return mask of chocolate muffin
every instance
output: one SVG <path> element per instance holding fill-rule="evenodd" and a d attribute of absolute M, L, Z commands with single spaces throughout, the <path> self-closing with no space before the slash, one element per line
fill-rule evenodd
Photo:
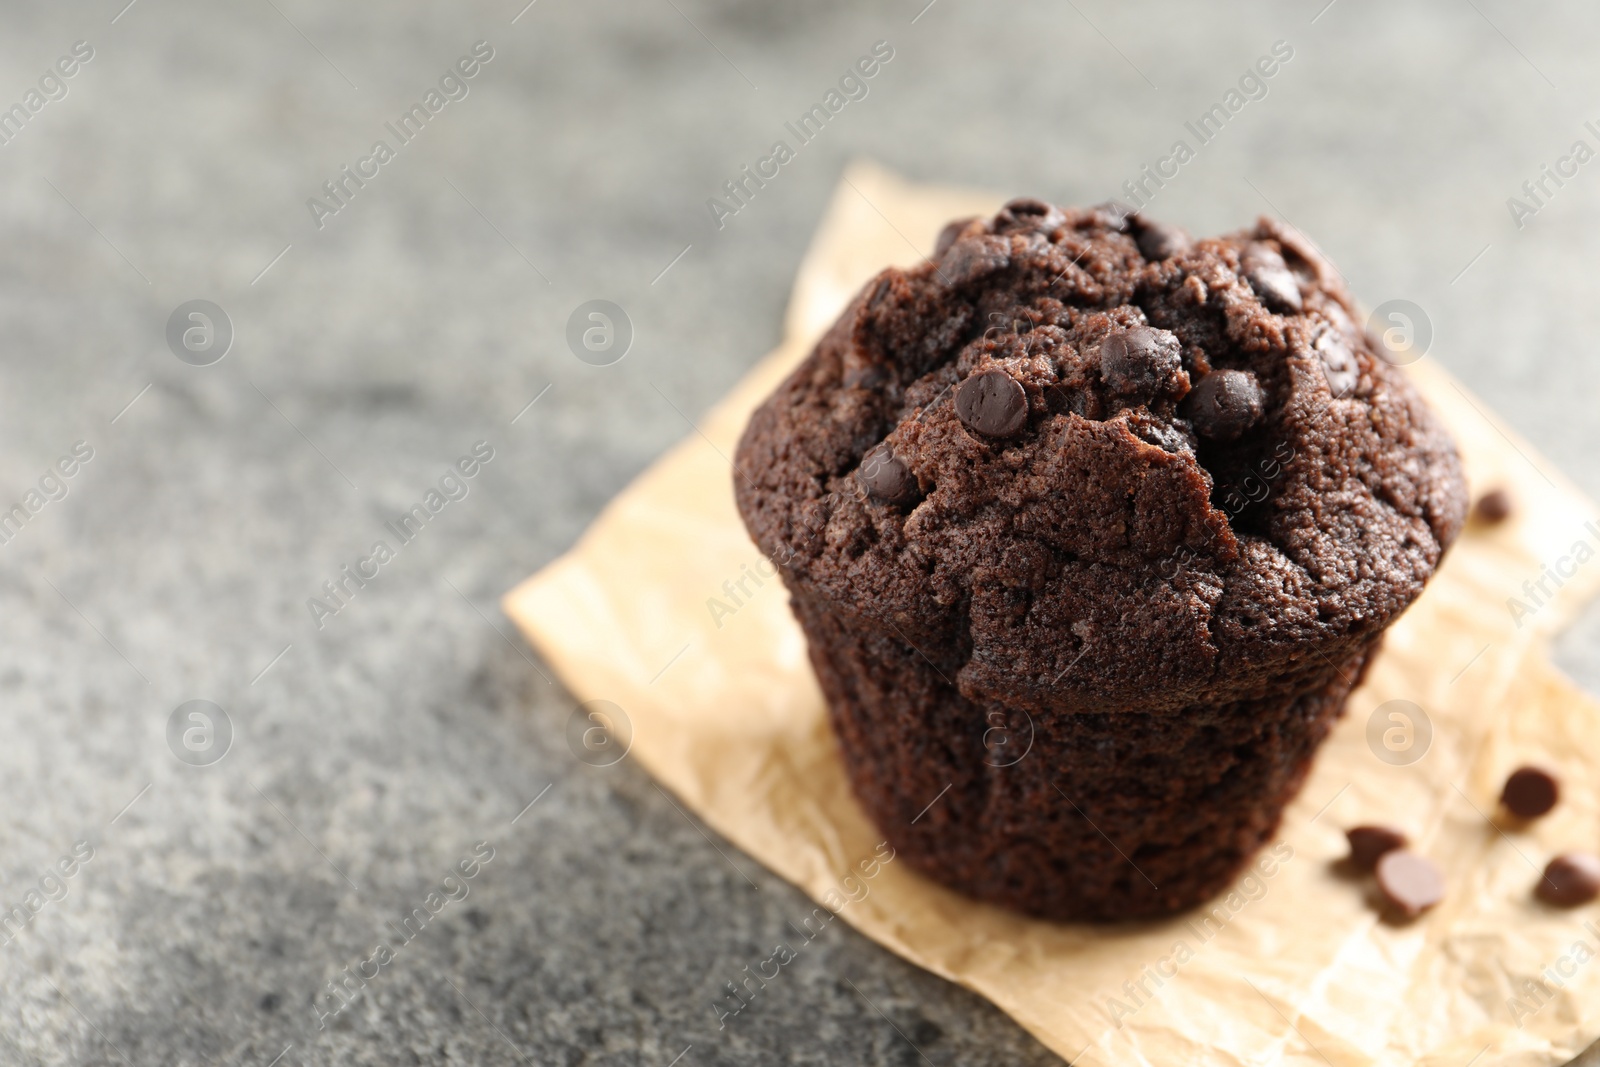
<path fill-rule="evenodd" d="M 1270 836 L 1390 622 L 1416 598 L 1463 524 L 1468 501 L 1456 449 L 1416 392 L 1357 326 L 1351 300 L 1331 266 L 1295 231 L 1267 219 L 1241 234 L 1200 241 L 1112 205 L 1083 211 L 1016 199 L 993 217 L 948 225 L 931 260 L 912 270 L 887 269 L 866 286 L 805 361 L 754 414 L 736 453 L 736 502 L 755 542 L 782 569 L 857 797 L 900 855 L 933 878 L 976 897 L 1055 919 L 1101 921 L 1157 917 L 1196 905 L 1226 887 Z"/>

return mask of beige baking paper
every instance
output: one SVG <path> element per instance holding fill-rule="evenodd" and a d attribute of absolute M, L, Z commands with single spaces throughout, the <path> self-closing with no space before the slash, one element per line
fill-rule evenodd
<path fill-rule="evenodd" d="M 1600 716 L 1595 705 L 1547 664 L 1547 642 L 1600 583 L 1600 525 L 1593 505 L 1426 357 L 1409 371 L 1457 436 L 1475 488 L 1508 486 L 1519 508 L 1500 528 L 1470 526 L 1418 603 L 1392 629 L 1383 652 L 1284 819 L 1278 851 L 1292 856 L 1213 904 L 1214 916 L 1119 928 L 1049 924 L 969 901 L 892 862 L 865 880 L 858 869 L 881 840 L 851 796 L 796 624 L 778 579 L 751 580 L 762 562 L 734 510 L 729 459 L 749 412 L 786 375 L 859 286 L 885 265 L 917 263 L 947 219 L 995 210 L 996 197 L 909 185 L 873 166 L 855 165 L 839 187 L 795 284 L 785 341 L 673 448 L 613 501 L 572 551 L 508 594 L 503 605 L 578 700 L 609 699 L 632 720 L 631 756 L 717 832 L 817 900 L 839 905 L 841 880 L 854 872 L 869 894 L 839 912 L 851 926 L 914 963 L 985 996 L 1072 1063 L 1183 1065 L 1292 1064 L 1558 1065 L 1572 1059 L 1600 1033 L 1600 906 L 1559 913 L 1531 899 L 1541 867 L 1557 850 L 1600 848 Z M 1342 828 L 1370 819 L 1399 823 L 1449 875 L 1449 898 L 1424 919 L 1402 929 L 1375 921 L 1362 884 L 1341 879 L 1331 864 L 1345 852 Z M 1489 819 L 1505 774 L 1524 760 L 1552 765 L 1569 787 L 1560 807 L 1530 830 L 1498 829 Z M 1407 766 L 1382 762 L 1368 745 L 1369 718 L 1389 700 L 1414 701 L 1431 722 L 1431 741 L 1382 713 L 1377 724 L 1391 746 L 1427 753 Z"/>

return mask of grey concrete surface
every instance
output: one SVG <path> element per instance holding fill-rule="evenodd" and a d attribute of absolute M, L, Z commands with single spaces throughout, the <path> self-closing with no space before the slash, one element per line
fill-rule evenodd
<path fill-rule="evenodd" d="M 1150 205 L 1152 213 L 1214 232 L 1278 211 L 1320 241 L 1369 304 L 1405 297 L 1427 310 L 1437 358 L 1496 406 L 1564 474 L 1597 495 L 1593 287 L 1600 162 L 1587 163 L 1517 228 L 1505 202 L 1600 120 L 1594 5 L 1350 0 L 1244 4 L 814 0 L 569 0 L 321 5 L 302 0 L 69 0 L 0 6 L 0 109 L 18 103 L 79 40 L 94 52 L 0 149 L 0 506 L 59 492 L 0 551 L 0 900 L 42 902 L 30 925 L 0 946 L 0 1063 L 13 1064 L 1044 1064 L 1058 1061 L 992 1008 L 835 926 L 723 1030 L 712 1002 L 806 910 L 803 897 L 682 816 L 634 765 L 580 765 L 563 740 L 570 704 L 496 610 L 498 595 L 565 549 L 602 506 L 775 342 L 791 275 L 845 160 L 869 155 L 912 176 L 1084 203 L 1112 196 L 1281 38 L 1295 56 Z M 895 57 L 827 129 L 719 231 L 704 204 L 880 39 Z M 305 605 L 479 440 L 494 451 L 468 488 L 319 630 Z M 480 40 L 494 57 L 320 229 L 305 203 L 376 140 Z M 432 892 L 464 890 L 335 1017 L 319 1020 L 317 995 Z M 571 310 L 597 296 L 624 306 L 638 334 L 625 360 L 605 368 L 580 363 L 563 341 Z M 207 367 L 180 362 L 163 337 L 168 315 L 193 298 L 220 304 L 237 333 L 227 357 Z M 221 762 L 190 767 L 168 749 L 168 720 L 190 699 L 223 707 L 234 736 Z M 1562 645 L 1563 662 L 1592 687 L 1600 675 L 1594 618 Z M 94 455 L 59 483 L 46 472 L 80 440 Z M 476 847 L 493 853 L 465 883 L 444 880 Z"/>

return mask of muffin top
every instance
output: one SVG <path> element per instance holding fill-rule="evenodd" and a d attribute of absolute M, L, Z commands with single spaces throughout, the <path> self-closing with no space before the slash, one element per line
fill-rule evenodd
<path fill-rule="evenodd" d="M 886 269 L 863 289 L 805 361 L 755 413 L 738 448 L 734 480 L 738 506 L 759 548 L 782 568 L 791 590 L 856 624 L 891 630 L 923 653 L 970 698 L 1069 712 L 1158 711 L 1270 693 L 1304 670 L 1360 649 L 1416 597 L 1463 523 L 1467 495 L 1454 446 L 1414 389 L 1357 325 L 1350 298 L 1328 261 L 1290 227 L 1263 218 L 1252 231 L 1201 241 L 1113 205 L 1079 211 L 1015 199 L 992 218 L 950 223 L 930 260 L 911 270 Z"/>

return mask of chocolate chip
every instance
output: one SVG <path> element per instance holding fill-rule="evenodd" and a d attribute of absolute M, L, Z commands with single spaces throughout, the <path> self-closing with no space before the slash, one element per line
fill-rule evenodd
<path fill-rule="evenodd" d="M 1264 246 L 1254 246 L 1244 256 L 1243 265 L 1248 283 L 1265 304 L 1281 312 L 1301 312 L 1302 300 L 1297 280 L 1279 253 Z"/>
<path fill-rule="evenodd" d="M 1404 917 L 1413 918 L 1439 903 L 1444 896 L 1445 882 L 1440 869 L 1428 859 L 1404 849 L 1397 849 L 1384 854 L 1376 866 L 1377 885 L 1387 902 Z"/>
<path fill-rule="evenodd" d="M 1018 217 L 1033 215 L 1042 216 L 1050 214 L 1053 209 L 1052 205 L 1036 198 L 1026 197 L 1020 197 L 1013 199 L 1005 204 L 1002 210 Z"/>
<path fill-rule="evenodd" d="M 1261 419 L 1264 408 L 1264 395 L 1253 374 L 1236 370 L 1219 370 L 1204 377 L 1184 401 L 1184 414 L 1202 437 L 1221 442 L 1230 442 L 1238 439 Z"/>
<path fill-rule="evenodd" d="M 1523 766 L 1512 773 L 1506 781 L 1500 801 L 1510 813 L 1520 819 L 1531 819 L 1540 817 L 1554 808 L 1559 799 L 1560 792 L 1559 781 L 1550 773 L 1535 766 Z"/>
<path fill-rule="evenodd" d="M 1148 400 L 1158 394 L 1181 370 L 1181 344 L 1173 333 L 1145 326 L 1114 330 L 1101 342 L 1100 355 L 1102 378 L 1111 391 L 1136 401 Z"/>
<path fill-rule="evenodd" d="M 1511 495 L 1502 488 L 1495 488 L 1482 495 L 1475 504 L 1473 510 L 1474 517 L 1487 524 L 1498 524 L 1509 518 L 1514 509 Z"/>
<path fill-rule="evenodd" d="M 1346 342 L 1335 333 L 1327 332 L 1318 338 L 1314 346 L 1320 360 L 1325 379 L 1334 398 L 1341 399 L 1348 395 L 1359 382 L 1359 367 L 1351 350 Z"/>
<path fill-rule="evenodd" d="M 996 232 L 1023 232 L 1048 233 L 1066 222 L 1066 215 L 1058 208 L 1042 200 L 1028 197 L 1014 199 L 1006 204 L 995 218 L 993 226 Z"/>
<path fill-rule="evenodd" d="M 962 233 L 975 219 L 971 217 L 952 221 L 945 226 L 937 239 L 933 258 L 937 260 L 944 255 Z"/>
<path fill-rule="evenodd" d="M 1546 903 L 1560 907 L 1575 907 L 1590 902 L 1600 895 L 1600 857 L 1587 853 L 1564 853 L 1550 861 L 1536 889 L 1536 895 Z"/>
<path fill-rule="evenodd" d="M 884 441 L 867 452 L 857 472 L 857 476 L 863 487 L 875 500 L 892 505 L 905 505 L 913 502 L 919 497 L 919 486 L 917 480 L 903 461 L 894 455 L 888 443 Z"/>
<path fill-rule="evenodd" d="M 1141 255 L 1148 261 L 1161 261 L 1183 253 L 1193 245 L 1190 235 L 1181 227 L 1150 221 L 1143 221 L 1136 240 Z"/>
<path fill-rule="evenodd" d="M 1019 433 L 1026 426 L 1028 409 L 1027 396 L 1022 386 L 1003 370 L 991 369 L 965 379 L 957 388 L 954 407 L 960 420 L 970 429 L 990 436 L 1009 437 Z"/>
<path fill-rule="evenodd" d="M 954 242 L 938 262 L 938 274 L 945 283 L 952 286 L 965 284 L 1005 269 L 1010 264 L 1010 241 L 1006 237 L 987 234 L 981 234 L 962 237 Z"/>
<path fill-rule="evenodd" d="M 1360 871 L 1372 871 L 1383 856 L 1392 851 L 1405 848 L 1408 843 L 1406 835 L 1399 831 L 1385 826 L 1375 825 L 1363 825 L 1346 830 L 1346 836 L 1350 846 L 1349 863 Z"/>

